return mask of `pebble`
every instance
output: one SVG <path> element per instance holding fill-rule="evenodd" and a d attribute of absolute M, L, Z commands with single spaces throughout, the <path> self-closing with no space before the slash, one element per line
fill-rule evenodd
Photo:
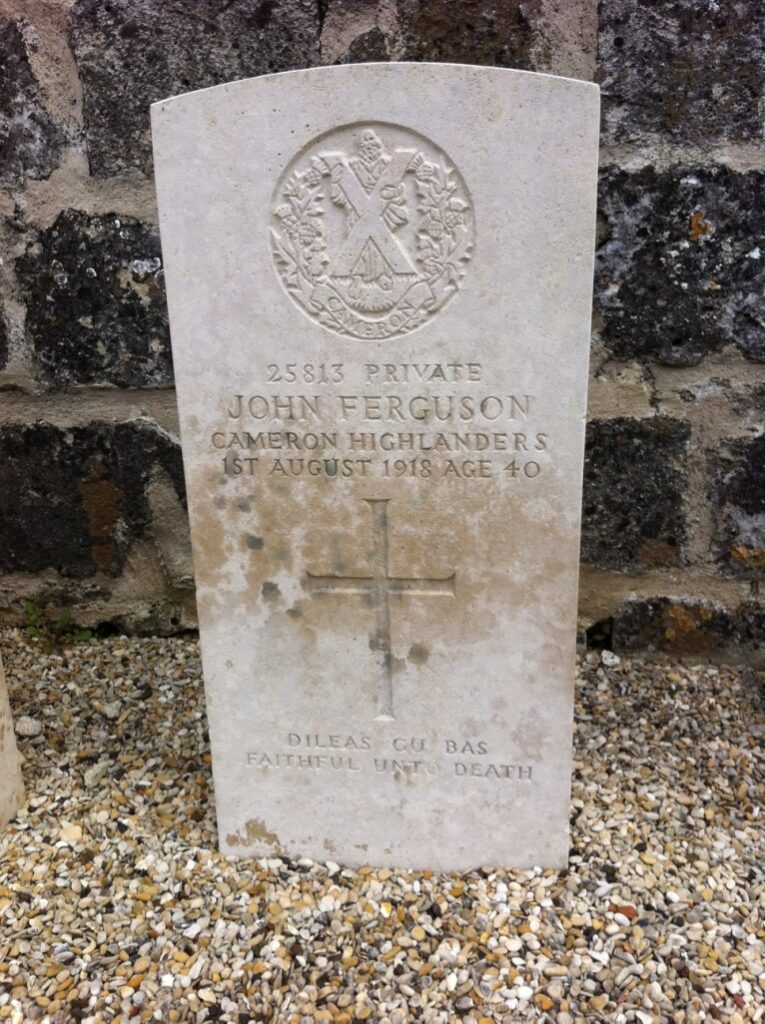
<path fill-rule="evenodd" d="M 103 762 L 87 769 L 84 774 L 83 779 L 85 786 L 89 788 L 93 788 L 99 785 L 106 775 L 109 767 L 108 762 Z"/>
<path fill-rule="evenodd" d="M 543 969 L 543 974 L 547 977 L 562 977 L 568 975 L 568 968 L 562 965 L 554 964 L 548 964 Z"/>
<path fill-rule="evenodd" d="M 82 827 L 75 823 L 67 822 L 62 824 L 62 826 L 59 831 L 59 838 L 65 843 L 73 845 L 79 842 L 82 838 Z"/>
<path fill-rule="evenodd" d="M 17 629 L 0 632 L 17 725 L 27 718 L 40 728 L 20 737 L 29 804 L 0 837 L 0 1022 L 119 1024 L 150 1022 L 245 1024 L 255 1021 L 397 1024 L 463 1021 L 467 1024 L 577 1024 L 588 1020 L 630 1024 L 765 1023 L 765 841 L 758 803 L 764 792 L 763 721 L 737 668 L 663 664 L 605 653 L 583 659 L 577 694 L 570 865 L 567 872 L 491 868 L 460 874 L 345 868 L 340 862 L 284 858 L 227 863 L 218 853 L 198 646 L 191 638 L 106 638 L 47 653 Z"/>
<path fill-rule="evenodd" d="M 122 710 L 122 703 L 118 700 L 101 704 L 100 709 L 101 713 L 109 720 L 114 720 L 118 719 Z"/>
<path fill-rule="evenodd" d="M 27 715 L 22 715 L 15 720 L 15 731 L 18 737 L 27 738 L 35 737 L 41 734 L 43 729 L 42 723 L 37 719 Z"/>

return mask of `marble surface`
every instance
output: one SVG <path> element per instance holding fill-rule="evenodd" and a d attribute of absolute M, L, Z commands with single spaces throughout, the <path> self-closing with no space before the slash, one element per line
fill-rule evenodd
<path fill-rule="evenodd" d="M 233 83 L 154 104 L 152 118 L 161 227 L 191 524 L 221 849 L 232 856 L 284 854 L 405 868 L 460 869 L 490 864 L 563 866 L 567 857 L 580 506 L 594 240 L 599 90 L 591 84 L 522 72 L 456 65 L 380 64 L 298 71 Z"/>
<path fill-rule="evenodd" d="M 13 818 L 24 801 L 25 796 L 11 710 L 9 702 L 3 665 L 0 657 L 0 827 L 4 826 Z"/>

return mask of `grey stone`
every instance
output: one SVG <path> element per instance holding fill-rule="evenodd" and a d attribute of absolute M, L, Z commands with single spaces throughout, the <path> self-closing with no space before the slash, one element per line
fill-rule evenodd
<path fill-rule="evenodd" d="M 603 134 L 605 142 L 635 142 L 653 134 L 663 138 L 706 146 L 715 139 L 737 142 L 762 142 L 762 105 L 765 94 L 765 10 L 760 3 L 721 3 L 716 0 L 674 0 L 670 3 L 635 0 L 600 0 L 598 61 L 603 97 Z"/>
<path fill-rule="evenodd" d="M 602 319 L 602 337 L 609 350 L 620 359 L 649 358 L 666 365 L 689 366 L 698 364 L 709 352 L 736 344 L 747 359 L 765 362 L 765 209 L 760 199 L 765 189 L 764 171 L 737 172 L 723 166 L 710 168 L 682 167 L 659 173 L 652 166 L 633 172 L 608 167 L 600 176 L 600 244 L 596 260 L 596 307 Z"/>
<path fill-rule="evenodd" d="M 376 26 L 356 37 L 346 51 L 342 59 L 342 63 L 361 63 L 373 61 L 385 61 L 390 59 L 387 40 L 379 27 Z"/>
<path fill-rule="evenodd" d="M 145 535 L 152 521 L 147 493 L 154 469 L 159 465 L 169 474 L 179 494 L 183 494 L 183 479 L 179 446 L 165 433 L 147 423 L 125 422 L 121 423 L 97 423 L 65 429 L 48 424 L 0 426 L 0 568 L 4 571 L 34 573 L 50 568 L 63 576 L 84 579 L 98 572 L 113 576 L 120 574 L 134 539 Z M 44 475 L 39 472 L 41 462 L 47 467 Z"/>
<path fill-rule="evenodd" d="M 8 359 L 8 332 L 2 304 L 0 302 L 0 372 L 6 367 Z"/>
<path fill-rule="evenodd" d="M 455 4 L 447 0 L 393 0 L 383 3 L 378 0 L 325 0 L 322 4 L 322 62 L 327 63 L 346 63 L 395 59 L 463 63 L 528 69 L 590 80 L 594 77 L 597 40 L 597 6 L 590 0 L 508 0 L 500 4 L 490 0 L 462 0 Z"/>
<path fill-rule="evenodd" d="M 339 66 L 249 80 L 161 102 L 152 108 L 159 206 L 172 324 L 221 848 L 234 856 L 283 854 L 347 862 L 458 869 L 490 863 L 562 865 L 567 859 L 579 521 L 595 214 L 598 109 L 596 87 L 567 79 L 476 66 L 405 63 Z"/>
<path fill-rule="evenodd" d="M 30 66 L 23 30 L 24 23 L 0 15 L 0 130 L 0 180 L 13 181 L 23 178 L 38 179 L 48 177 L 58 162 L 62 143 L 62 135 L 43 105 L 40 94 L 40 88 Z"/>
<path fill-rule="evenodd" d="M 101 783 L 108 773 L 109 769 L 109 761 L 104 761 L 91 766 L 85 770 L 83 778 L 84 783 L 87 788 L 95 788 Z"/>
<path fill-rule="evenodd" d="M 219 0 L 196 0 L 192 3 L 168 3 L 163 0 L 79 0 L 72 9 L 72 44 L 83 85 L 87 144 L 91 170 L 95 176 L 106 176 L 133 167 L 150 172 L 149 104 L 173 92 L 207 87 L 227 80 L 317 64 L 319 56 L 320 6 L 315 0 L 239 0 L 236 4 Z"/>
<path fill-rule="evenodd" d="M 641 568 L 682 565 L 686 533 L 683 497 L 687 490 L 685 463 L 690 430 L 686 423 L 665 416 L 639 420 L 623 418 L 591 421 L 588 425 L 584 480 L 582 539 L 582 560 L 593 565 L 626 571 Z"/>
<path fill-rule="evenodd" d="M 22 716 L 15 722 L 15 729 L 16 735 L 25 738 L 33 738 L 39 736 L 43 730 L 42 723 L 37 719 L 27 716 Z"/>
<path fill-rule="evenodd" d="M 732 607 L 726 607 L 711 601 L 691 598 L 659 596 L 650 598 L 632 598 L 621 603 L 614 614 L 613 629 L 614 647 L 622 652 L 651 650 L 677 657 L 733 654 L 737 658 L 761 651 L 765 640 L 765 605 L 760 601 L 748 601 Z"/>
<path fill-rule="evenodd" d="M 712 499 L 715 512 L 715 542 L 718 564 L 724 573 L 751 578 L 765 578 L 765 434 L 752 439 L 728 439 L 708 456 Z"/>
<path fill-rule="evenodd" d="M 80 384 L 110 384 L 125 388 L 169 383 L 173 378 L 160 246 L 158 231 L 135 220 L 117 216 L 89 216 L 80 211 L 65 210 L 15 264 L 27 307 L 26 338 L 35 358 L 38 378 L 48 386 L 57 388 Z"/>
<path fill-rule="evenodd" d="M 450 0 L 430 0 L 426 3 L 416 0 L 397 0 L 397 10 L 405 58 L 410 60 L 476 64 L 529 69 L 533 67 L 533 47 L 536 39 L 532 14 L 525 0 L 504 0 L 503 4 L 490 0 L 462 0 L 457 4 Z"/>

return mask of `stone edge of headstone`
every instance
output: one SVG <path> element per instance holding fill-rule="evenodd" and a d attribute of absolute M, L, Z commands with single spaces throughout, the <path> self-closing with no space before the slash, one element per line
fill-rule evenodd
<path fill-rule="evenodd" d="M 21 760 L 17 747 L 2 658 L 0 653 L 0 829 L 4 828 L 14 818 L 25 801 L 25 789 L 21 772 Z"/>

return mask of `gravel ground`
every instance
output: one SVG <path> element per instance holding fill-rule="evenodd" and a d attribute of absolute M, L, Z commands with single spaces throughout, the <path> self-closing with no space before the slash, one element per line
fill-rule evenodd
<path fill-rule="evenodd" d="M 635 1022 L 765 1021 L 765 839 L 760 808 L 765 794 L 763 709 L 755 673 L 708 666 L 668 666 L 589 655 L 580 671 L 569 872 L 486 869 L 463 875 L 343 869 L 334 863 L 272 859 L 231 867 L 217 853 L 197 643 L 189 639 L 107 639 L 45 653 L 16 630 L 0 633 L 29 792 L 28 808 L 0 840 L 0 1020 L 57 1024 L 140 1021 L 407 1022 Z"/>

